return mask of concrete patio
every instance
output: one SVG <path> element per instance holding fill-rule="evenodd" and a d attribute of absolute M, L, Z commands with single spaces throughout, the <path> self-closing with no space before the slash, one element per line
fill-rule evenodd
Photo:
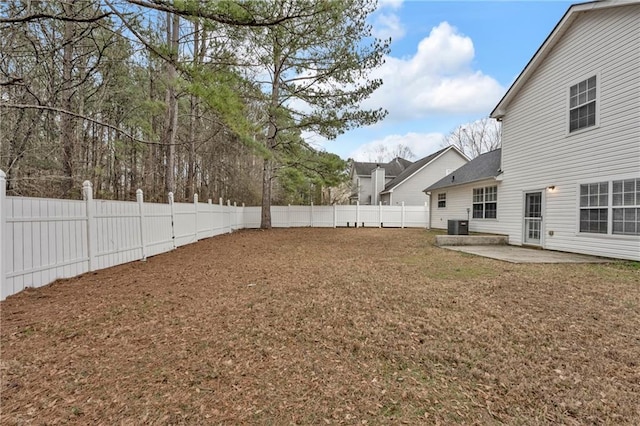
<path fill-rule="evenodd" d="M 440 248 L 468 253 L 513 263 L 607 263 L 614 262 L 614 259 L 610 259 L 586 255 L 554 251 L 506 245 L 472 245 L 466 246 L 461 245 L 457 246 L 442 246 Z"/>

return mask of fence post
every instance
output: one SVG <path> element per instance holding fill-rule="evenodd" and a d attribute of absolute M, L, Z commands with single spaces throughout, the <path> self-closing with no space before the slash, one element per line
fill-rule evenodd
<path fill-rule="evenodd" d="M 143 195 L 143 189 L 137 189 L 136 194 L 136 200 L 138 204 L 139 211 L 140 225 L 140 234 L 141 242 L 142 256 L 141 260 L 145 261 L 147 256 L 146 249 L 145 223 L 144 211 L 143 202 L 144 204 Z"/>
<path fill-rule="evenodd" d="M 358 226 L 359 221 L 360 217 L 360 211 L 359 206 L 360 208 L 359 201 L 356 201 L 356 211 L 355 226 L 353 227 L 357 228 Z"/>
<path fill-rule="evenodd" d="M 292 205 L 288 204 L 286 220 L 286 227 L 289 228 L 291 227 L 290 216 L 290 212 L 291 206 Z"/>
<path fill-rule="evenodd" d="M 379 207 L 378 211 L 379 215 L 379 228 L 382 228 L 383 223 L 382 216 L 382 201 L 379 202 Z"/>
<path fill-rule="evenodd" d="M 313 202 L 311 202 L 310 205 L 310 227 L 314 228 L 313 207 Z"/>
<path fill-rule="evenodd" d="M 97 241 L 96 228 L 94 214 L 94 208 L 92 184 L 89 180 L 83 181 L 83 197 L 86 204 L 87 226 L 87 245 L 89 264 L 89 271 L 93 271 L 97 269 L 96 261 Z"/>
<path fill-rule="evenodd" d="M 238 215 L 237 202 L 234 202 L 233 207 L 234 205 L 234 223 L 233 230 L 237 230 L 238 228 Z"/>
<path fill-rule="evenodd" d="M 405 205 L 404 200 L 401 204 L 401 228 L 404 228 L 405 226 Z"/>
<path fill-rule="evenodd" d="M 231 207 L 230 200 L 227 200 L 227 205 L 228 223 L 228 233 L 232 233 L 231 218 Z"/>
<path fill-rule="evenodd" d="M 5 230 L 6 224 L 6 209 L 5 205 L 6 201 L 6 175 L 4 171 L 0 170 L 0 300 L 4 300 L 9 295 L 9 291 L 6 288 L 6 279 L 4 259 L 8 244 L 6 242 Z"/>
<path fill-rule="evenodd" d="M 333 228 L 336 228 L 337 226 L 337 210 L 335 202 L 333 205 Z"/>
<path fill-rule="evenodd" d="M 242 212 L 241 216 L 242 222 L 242 228 L 240 229 L 246 229 L 245 211 L 245 203 L 243 202 L 241 206 L 242 208 Z"/>
<path fill-rule="evenodd" d="M 194 208 L 195 214 L 194 220 L 195 232 L 194 238 L 196 243 L 198 240 L 198 195 L 196 192 L 193 197 Z"/>
<path fill-rule="evenodd" d="M 211 236 L 215 235 L 215 215 L 212 203 L 212 199 L 208 199 L 208 207 L 211 218 Z"/>
<path fill-rule="evenodd" d="M 168 199 L 170 207 L 171 219 L 171 231 L 173 246 L 174 250 L 176 247 L 176 242 L 175 221 L 174 200 L 174 196 L 173 192 L 169 192 L 168 195 Z"/>

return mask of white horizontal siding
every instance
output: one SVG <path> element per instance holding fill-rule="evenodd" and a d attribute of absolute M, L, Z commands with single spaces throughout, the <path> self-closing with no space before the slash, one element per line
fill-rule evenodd
<path fill-rule="evenodd" d="M 474 232 L 497 234 L 505 234 L 501 221 L 503 214 L 501 203 L 502 193 L 501 183 L 493 179 L 489 179 L 481 181 L 447 188 L 440 190 L 433 191 L 431 195 L 431 227 L 438 229 L 447 229 L 448 220 L 464 220 L 469 219 L 469 231 Z M 473 192 L 473 188 L 483 188 L 489 186 L 498 186 L 498 214 L 496 219 L 476 219 L 472 218 Z M 446 208 L 438 208 L 438 194 L 446 192 Z"/>
<path fill-rule="evenodd" d="M 359 177 L 358 196 L 358 201 L 362 204 L 367 203 L 371 200 L 372 190 L 372 179 L 369 177 Z"/>
<path fill-rule="evenodd" d="M 359 179 L 359 184 L 357 188 L 358 197 L 357 201 L 361 204 L 365 205 L 371 203 L 374 183 L 370 176 L 366 177 L 361 176 Z M 385 185 L 393 179 L 385 176 L 384 185 Z M 381 199 L 382 202 L 386 201 Z"/>
<path fill-rule="evenodd" d="M 453 171 L 463 166 L 467 161 L 455 149 L 450 149 L 429 163 L 420 170 L 397 186 L 390 195 L 390 201 L 387 200 L 389 204 L 396 205 L 401 205 L 403 201 L 406 206 L 422 206 L 427 201 L 427 197 L 423 190 L 441 179 L 445 176 L 447 170 Z"/>
<path fill-rule="evenodd" d="M 620 258 L 640 260 L 640 237 L 582 234 L 578 232 L 578 183 L 605 181 L 622 176 L 640 176 L 640 48 L 640 5 L 635 5 L 585 12 L 578 17 L 508 106 L 503 122 L 503 181 L 498 211 L 500 221 L 512 244 L 522 244 L 523 191 L 543 189 L 552 185 L 556 187 L 555 192 L 545 192 L 546 205 L 543 214 L 543 247 L 550 249 L 568 251 Z M 598 75 L 598 94 L 599 122 L 597 127 L 568 135 L 568 88 L 573 84 L 592 75 Z"/>

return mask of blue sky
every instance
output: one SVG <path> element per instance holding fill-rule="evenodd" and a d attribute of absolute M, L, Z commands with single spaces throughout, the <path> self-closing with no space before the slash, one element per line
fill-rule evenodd
<path fill-rule="evenodd" d="M 444 136 L 456 127 L 487 116 L 572 3 L 563 1 L 422 1 L 383 0 L 371 19 L 376 35 L 392 37 L 391 50 L 383 67 L 374 71 L 372 75 L 383 78 L 384 84 L 362 106 L 386 108 L 390 113 L 385 120 L 375 125 L 350 131 L 329 142 L 311 137 L 311 142 L 346 159 L 351 158 L 361 161 L 372 160 L 372 148 L 381 144 L 391 149 L 398 144 L 409 146 L 418 159 L 439 149 Z"/>

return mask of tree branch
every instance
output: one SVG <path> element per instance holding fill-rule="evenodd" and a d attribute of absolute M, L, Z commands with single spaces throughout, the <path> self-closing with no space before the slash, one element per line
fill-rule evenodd
<path fill-rule="evenodd" d="M 225 25 L 251 27 L 264 27 L 275 26 L 296 19 L 313 17 L 319 13 L 318 9 L 309 13 L 301 13 L 297 15 L 286 16 L 279 16 L 272 19 L 261 21 L 250 15 L 244 19 L 233 18 L 225 15 L 208 12 L 199 8 L 195 9 L 191 11 L 178 8 L 168 2 L 160 0 L 126 0 L 131 4 L 164 12 L 167 12 L 185 17 L 195 17 L 208 19 Z"/>
<path fill-rule="evenodd" d="M 159 142 L 153 142 L 137 138 L 119 127 L 87 116 L 70 111 L 60 108 L 48 106 L 23 104 L 2 104 L 0 104 L 0 108 L 29 109 L 43 110 L 56 112 L 69 115 L 78 118 L 109 128 L 125 136 L 133 141 L 149 145 L 153 145 L 168 146 Z M 171 145 L 184 145 L 181 143 L 177 144 L 175 143 Z"/>
<path fill-rule="evenodd" d="M 76 17 L 72 17 L 64 15 L 56 15 L 41 13 L 34 14 L 23 16 L 14 17 L 6 18 L 0 18 L 0 24 L 5 23 L 19 23 L 30 22 L 45 19 L 50 19 L 68 22 L 89 23 L 98 21 L 107 17 L 113 14 L 109 12 L 94 17 L 84 18 Z"/>
<path fill-rule="evenodd" d="M 0 86 L 22 85 L 24 85 L 24 79 L 21 77 L 8 76 L 10 77 L 5 81 L 0 81 Z"/>

